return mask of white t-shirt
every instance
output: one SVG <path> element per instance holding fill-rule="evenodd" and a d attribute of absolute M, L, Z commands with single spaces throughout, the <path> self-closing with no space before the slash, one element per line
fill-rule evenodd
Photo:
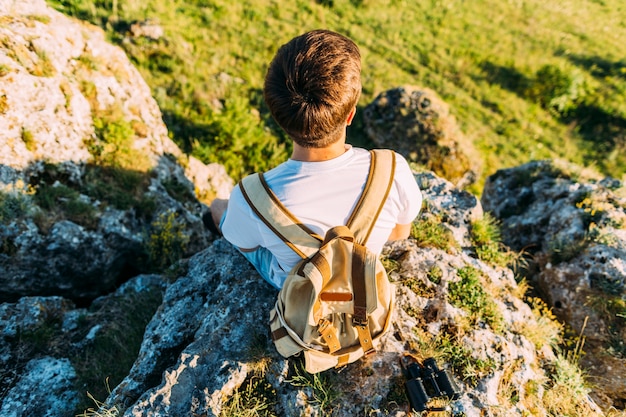
<path fill-rule="evenodd" d="M 306 226 L 316 233 L 323 237 L 328 229 L 338 225 L 345 225 L 365 186 L 370 164 L 370 154 L 368 150 L 346 146 L 346 152 L 340 156 L 330 160 L 318 162 L 303 162 L 290 159 L 263 175 L 269 187 L 287 209 Z M 274 256 L 270 269 L 270 278 L 281 287 L 289 271 L 302 259 L 295 253 L 263 223 L 247 204 L 238 185 L 233 190 L 229 200 L 226 216 L 222 225 L 222 232 L 225 238 L 234 245 L 243 249 L 251 249 L 259 246 L 267 248 Z M 415 219 L 421 207 L 422 199 L 421 193 L 413 175 L 405 159 L 397 153 L 394 183 L 366 245 L 374 253 L 380 253 L 391 232 L 397 224 L 409 224 Z"/>

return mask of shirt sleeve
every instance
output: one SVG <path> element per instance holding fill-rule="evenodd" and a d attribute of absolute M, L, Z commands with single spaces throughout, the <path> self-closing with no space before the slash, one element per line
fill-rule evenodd
<path fill-rule="evenodd" d="M 238 184 L 231 193 L 223 222 L 221 227 L 221 231 L 224 237 L 233 245 L 243 249 L 252 249 L 262 244 L 262 237 L 260 233 L 256 216 L 243 196 Z"/>
<path fill-rule="evenodd" d="M 402 209 L 398 216 L 397 224 L 408 224 L 413 222 L 421 210 L 422 202 L 422 195 L 416 180 L 407 162 L 404 157 L 396 153 L 396 162 L 395 181 L 401 201 Z"/>

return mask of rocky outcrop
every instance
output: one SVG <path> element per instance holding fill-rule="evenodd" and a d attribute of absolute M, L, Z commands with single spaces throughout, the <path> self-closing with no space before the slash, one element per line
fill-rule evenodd
<path fill-rule="evenodd" d="M 393 329 L 383 340 L 376 355 L 348 366 L 340 371 L 332 370 L 323 374 L 324 382 L 338 396 L 321 402 L 312 384 L 303 383 L 307 378 L 296 360 L 279 357 L 268 336 L 268 314 L 277 294 L 229 243 L 221 239 L 190 259 L 182 273 L 166 288 L 161 306 L 147 327 L 137 359 L 129 374 L 113 391 L 106 405 L 123 411 L 125 416 L 218 415 L 233 404 L 228 400 L 244 391 L 255 381 L 263 381 L 267 404 L 277 416 L 322 415 L 331 411 L 336 416 L 372 415 L 389 416 L 407 416 L 403 384 L 405 379 L 399 360 L 408 352 L 422 358 L 433 355 L 455 374 L 465 393 L 453 406 L 467 416 L 494 415 L 496 409 L 505 409 L 508 416 L 524 415 L 540 395 L 531 382 L 548 379 L 544 367 L 556 359 L 546 341 L 538 342 L 530 336 L 532 326 L 538 326 L 536 313 L 516 295 L 517 285 L 510 269 L 490 266 L 458 249 L 425 248 L 413 238 L 386 246 L 384 257 L 396 267 L 390 269 L 390 279 L 395 282 L 397 299 Z M 480 205 L 472 195 L 455 190 L 451 184 L 426 172 L 415 179 L 423 186 L 429 214 L 445 219 L 443 225 L 468 242 L 470 220 L 464 220 L 468 211 L 478 216 Z M 453 286 L 466 285 L 465 291 L 483 294 L 489 314 L 481 312 L 471 303 L 459 303 Z M 511 401 L 507 390 L 511 385 L 515 386 L 517 401 Z M 6 401 L 17 402 L 20 396 L 9 395 Z"/>
<path fill-rule="evenodd" d="M 586 339 L 585 349 L 587 353 L 581 360 L 597 388 L 596 393 L 599 403 L 606 407 L 613 405 L 623 409 L 626 404 L 626 310 L 623 300 L 626 296 L 626 196 L 622 182 L 611 178 L 587 177 L 580 167 L 556 161 L 537 161 L 517 167 L 498 171 L 487 179 L 482 199 L 483 208 L 501 220 L 503 241 L 513 249 L 532 254 L 534 273 L 530 274 L 532 282 L 553 307 L 555 314 Z"/>
<path fill-rule="evenodd" d="M 11 301 L 27 295 L 57 295 L 78 300 L 88 300 L 108 292 L 134 274 L 166 266 L 182 256 L 188 256 L 206 247 L 213 238 L 203 225 L 202 216 L 206 208 L 197 198 L 227 197 L 234 183 L 218 163 L 207 166 L 194 158 L 185 156 L 169 137 L 158 107 L 147 85 L 121 49 L 108 43 L 100 29 L 69 18 L 47 7 L 44 0 L 23 2 L 4 1 L 0 5 L 0 138 L 0 188 L 5 215 L 0 215 L 0 300 Z"/>
<path fill-rule="evenodd" d="M 418 163 L 431 170 L 462 188 L 474 182 L 481 172 L 481 160 L 472 143 L 463 135 L 454 118 L 449 112 L 449 107 L 433 90 L 408 85 L 389 90 L 382 93 L 364 109 L 364 119 L 367 135 L 377 147 L 390 148 L 400 153 L 407 159 Z"/>

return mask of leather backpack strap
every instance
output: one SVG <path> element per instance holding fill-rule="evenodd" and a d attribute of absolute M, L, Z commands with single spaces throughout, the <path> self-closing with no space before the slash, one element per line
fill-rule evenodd
<path fill-rule="evenodd" d="M 239 184 L 240 188 L 245 199 L 252 209 L 263 222 L 297 254 L 303 259 L 307 259 L 317 252 L 323 240 L 323 238 L 313 232 L 298 220 L 279 200 L 269 187 L 265 181 L 262 174 L 258 173 L 245 177 Z"/>
<path fill-rule="evenodd" d="M 371 157 L 371 162 L 367 180 L 365 187 L 347 223 L 347 225 L 354 234 L 357 241 L 363 245 L 365 245 L 372 231 L 376 221 L 386 201 L 393 184 L 396 164 L 395 156 L 395 152 L 391 150 L 386 150 L 379 149 L 370 151 Z"/>

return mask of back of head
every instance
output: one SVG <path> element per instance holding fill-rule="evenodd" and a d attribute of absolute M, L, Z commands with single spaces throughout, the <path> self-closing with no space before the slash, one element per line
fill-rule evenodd
<path fill-rule="evenodd" d="M 350 113 L 357 103 L 361 92 L 360 73 L 361 69 L 360 54 L 357 45 L 345 36 L 326 30 L 315 30 L 296 37 L 280 48 L 270 65 L 265 79 L 264 98 L 275 120 L 297 144 L 307 148 L 320 148 L 330 145 L 341 137 L 341 131 Z"/>

